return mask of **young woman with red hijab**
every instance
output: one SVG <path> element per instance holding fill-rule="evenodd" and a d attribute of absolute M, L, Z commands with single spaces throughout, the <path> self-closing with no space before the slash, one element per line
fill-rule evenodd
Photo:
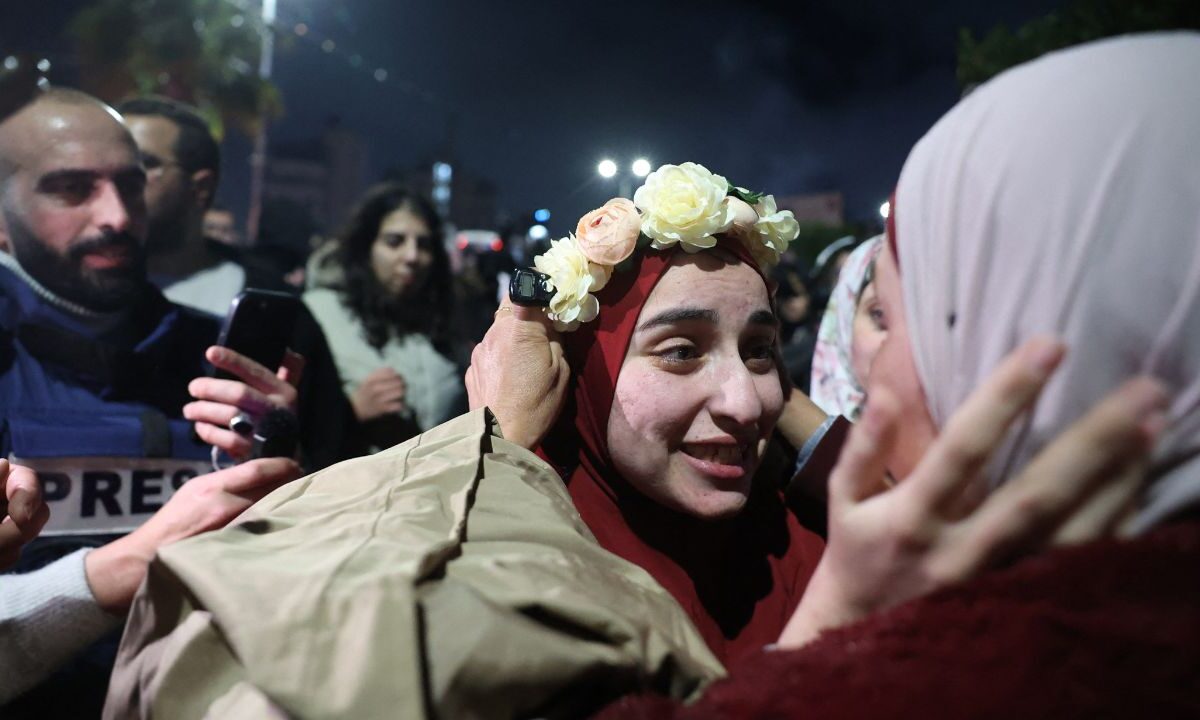
<path fill-rule="evenodd" d="M 691 255 L 681 250 L 639 253 L 625 272 L 616 273 L 599 297 L 601 308 L 598 318 L 563 336 L 568 363 L 575 373 L 572 404 L 541 448 L 563 476 L 580 515 L 603 547 L 650 572 L 680 603 L 717 657 L 724 662 L 777 641 L 824 549 L 821 538 L 802 527 L 783 504 L 776 485 L 751 482 L 783 405 L 784 391 L 774 358 L 776 325 L 765 276 L 740 241 L 722 239 L 715 249 Z"/>

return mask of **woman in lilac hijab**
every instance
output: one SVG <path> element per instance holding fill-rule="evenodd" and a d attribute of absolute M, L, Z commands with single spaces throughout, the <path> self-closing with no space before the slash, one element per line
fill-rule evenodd
<path fill-rule="evenodd" d="M 1200 82 L 1200 33 L 1172 33 L 1123 37 L 1066 50 L 1013 69 L 980 88 L 947 114 L 913 149 L 899 178 L 887 244 L 877 262 L 877 285 L 889 332 L 872 367 L 867 408 L 857 438 L 886 447 L 886 470 L 894 477 L 905 478 L 970 394 L 1016 346 L 1042 336 L 1041 361 L 1061 363 L 1033 410 L 1010 433 L 981 475 L 982 494 L 1115 388 L 1140 411 L 1145 437 L 1155 439 L 1146 493 L 1113 492 L 1108 507 L 1127 508 L 1116 528 L 1118 537 L 1053 550 L 822 635 L 797 651 L 766 653 L 685 709 L 642 698 L 612 709 L 626 717 L 1200 717 Z M 957 497 L 950 502 L 973 505 L 977 498 Z"/>

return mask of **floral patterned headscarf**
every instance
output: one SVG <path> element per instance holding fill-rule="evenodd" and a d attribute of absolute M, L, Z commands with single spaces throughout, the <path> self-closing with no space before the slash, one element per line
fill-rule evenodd
<path fill-rule="evenodd" d="M 842 415 L 856 422 L 861 414 L 866 397 L 862 384 L 854 375 L 852 360 L 854 319 L 859 299 L 865 287 L 868 272 L 879 252 L 883 236 L 876 236 L 866 241 L 851 253 L 844 265 L 820 324 L 812 368 L 811 399 L 829 415 Z"/>

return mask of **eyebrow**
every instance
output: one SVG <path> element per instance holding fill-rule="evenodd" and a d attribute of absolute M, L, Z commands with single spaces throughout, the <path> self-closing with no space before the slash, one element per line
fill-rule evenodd
<path fill-rule="evenodd" d="M 719 321 L 719 315 L 715 310 L 698 308 L 676 308 L 661 312 L 644 322 L 636 330 L 642 332 L 656 327 L 692 321 L 703 321 L 716 325 Z"/>
<path fill-rule="evenodd" d="M 670 325 L 683 322 L 702 321 L 716 325 L 719 321 L 719 315 L 715 310 L 698 308 L 677 308 L 662 312 L 642 323 L 636 330 L 640 332 L 666 325 Z M 762 309 L 752 313 L 747 320 L 747 324 L 774 327 L 778 326 L 778 320 L 775 314 L 769 310 Z"/>
<path fill-rule="evenodd" d="M 775 314 L 769 310 L 757 310 L 749 316 L 747 323 L 753 325 L 763 325 L 773 327 L 778 326 L 778 320 Z"/>
<path fill-rule="evenodd" d="M 49 171 L 40 177 L 37 184 L 38 189 L 44 191 L 62 182 L 75 181 L 94 181 L 100 174 L 90 170 L 68 169 Z"/>
<path fill-rule="evenodd" d="M 37 183 L 38 190 L 43 192 L 51 191 L 54 186 L 60 183 L 72 181 L 87 181 L 94 182 L 105 174 L 96 170 L 84 169 L 68 169 L 50 171 L 40 177 Z M 114 178 L 127 177 L 139 177 L 144 178 L 145 173 L 140 165 L 132 165 L 119 168 L 111 174 Z"/>

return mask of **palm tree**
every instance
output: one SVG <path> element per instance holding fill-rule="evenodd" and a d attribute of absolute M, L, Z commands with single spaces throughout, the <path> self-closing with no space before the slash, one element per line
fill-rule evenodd
<path fill-rule="evenodd" d="M 101 0 L 78 13 L 68 29 L 78 46 L 81 63 L 81 87 L 108 102 L 117 102 L 132 94 L 161 94 L 195 105 L 206 115 L 219 138 L 227 125 L 253 138 L 262 118 L 276 118 L 283 111 L 279 90 L 269 81 L 259 78 L 256 71 L 264 28 L 256 10 L 241 0 Z"/>

